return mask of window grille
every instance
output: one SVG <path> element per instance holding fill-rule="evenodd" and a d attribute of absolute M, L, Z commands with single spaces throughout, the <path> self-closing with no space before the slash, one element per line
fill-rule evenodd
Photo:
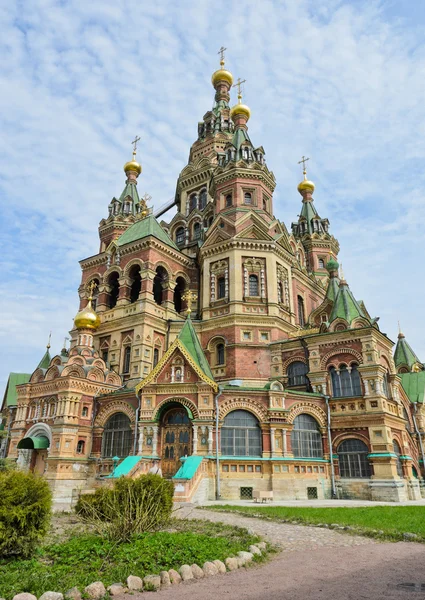
<path fill-rule="evenodd" d="M 225 278 L 223 277 L 219 277 L 217 281 L 218 293 L 218 298 L 220 299 L 225 297 Z"/>
<path fill-rule="evenodd" d="M 176 244 L 180 244 L 184 243 L 185 239 L 185 231 L 183 227 L 179 227 L 176 232 Z"/>
<path fill-rule="evenodd" d="M 131 449 L 132 439 L 132 431 L 130 425 L 130 419 L 123 413 L 115 413 L 107 422 L 104 431 L 102 441 L 102 457 L 109 458 L 116 456 L 121 458 L 129 455 Z"/>
<path fill-rule="evenodd" d="M 292 450 L 295 457 L 306 457 L 323 458 L 323 453 L 322 438 L 319 426 L 317 422 L 312 416 L 305 414 L 300 414 L 294 420 L 294 427 L 291 436 Z"/>
<path fill-rule="evenodd" d="M 247 191 L 244 195 L 244 203 L 247 204 L 251 205 L 252 203 L 252 194 L 248 192 Z"/>
<path fill-rule="evenodd" d="M 293 386 L 304 385 L 308 382 L 308 378 L 306 376 L 308 372 L 308 368 L 306 364 L 301 361 L 295 361 L 289 365 L 287 373 L 288 377 L 288 386 Z"/>
<path fill-rule="evenodd" d="M 252 499 L 253 497 L 253 488 L 251 487 L 241 487 L 240 490 L 240 499 L 244 500 L 245 499 Z"/>
<path fill-rule="evenodd" d="M 339 466 L 340 476 L 343 478 L 369 478 L 371 474 L 371 468 L 367 457 L 369 452 L 367 445 L 360 440 L 354 438 L 345 440 L 339 445 L 337 450 L 339 461 Z"/>
<path fill-rule="evenodd" d="M 318 492 L 317 487 L 307 487 L 307 498 L 310 499 L 318 499 Z"/>
<path fill-rule="evenodd" d="M 258 296 L 259 294 L 259 288 L 258 279 L 257 275 L 250 275 L 249 278 L 249 295 L 252 296 Z"/>
<path fill-rule="evenodd" d="M 258 421 L 255 416 L 248 412 L 243 410 L 234 410 L 225 417 L 221 432 L 221 450 L 223 455 L 232 456 L 261 456 L 262 452 L 261 433 Z"/>

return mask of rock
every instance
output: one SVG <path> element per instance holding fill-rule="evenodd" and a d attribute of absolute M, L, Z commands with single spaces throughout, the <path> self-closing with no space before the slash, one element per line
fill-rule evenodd
<path fill-rule="evenodd" d="M 257 547 L 261 550 L 265 550 L 267 549 L 267 545 L 266 542 L 262 541 L 257 544 Z"/>
<path fill-rule="evenodd" d="M 191 567 L 194 579 L 200 579 L 204 577 L 204 573 L 201 567 L 200 568 L 197 564 L 193 564 Z"/>
<path fill-rule="evenodd" d="M 216 566 L 219 573 L 226 573 L 226 568 L 225 564 L 221 561 L 217 559 L 213 561 L 214 565 Z"/>
<path fill-rule="evenodd" d="M 111 596 L 118 596 L 127 592 L 127 588 L 125 587 L 120 583 L 115 583 L 108 587 L 107 589 Z"/>
<path fill-rule="evenodd" d="M 98 581 L 89 585 L 85 588 L 84 592 L 90 600 L 98 600 L 102 599 L 106 595 L 106 591 L 105 587 L 103 583 Z"/>
<path fill-rule="evenodd" d="M 203 572 L 206 577 L 217 575 L 219 571 L 218 570 L 217 566 L 212 562 L 206 561 L 208 562 L 205 562 L 202 568 Z"/>
<path fill-rule="evenodd" d="M 262 554 L 261 550 L 255 545 L 250 545 L 249 548 L 249 552 L 255 555 L 261 556 Z"/>
<path fill-rule="evenodd" d="M 413 533 L 405 532 L 407 533 L 403 533 L 403 539 L 409 541 L 413 541 L 417 540 L 419 536 L 417 534 Z"/>
<path fill-rule="evenodd" d="M 39 600 L 63 600 L 64 597 L 62 593 L 50 591 L 43 593 Z"/>
<path fill-rule="evenodd" d="M 183 581 L 187 581 L 193 579 L 194 577 L 191 567 L 188 565 L 182 565 L 179 570 L 179 572 Z"/>
<path fill-rule="evenodd" d="M 163 588 L 167 588 L 171 586 L 170 576 L 168 572 L 169 571 L 161 571 L 160 573 L 160 577 L 161 587 Z"/>
<path fill-rule="evenodd" d="M 239 566 L 238 561 L 238 559 L 234 557 L 229 557 L 225 559 L 225 564 L 228 570 L 231 571 L 237 570 Z"/>
<path fill-rule="evenodd" d="M 143 589 L 143 581 L 140 577 L 131 575 L 127 577 L 127 586 L 130 592 L 131 591 L 142 591 Z"/>
<path fill-rule="evenodd" d="M 180 574 L 175 570 L 174 569 L 170 569 L 168 572 L 170 579 L 171 584 L 174 585 L 181 583 L 182 579 Z"/>
<path fill-rule="evenodd" d="M 245 560 L 243 558 L 239 557 L 236 558 L 238 564 L 238 568 L 240 568 L 244 567 L 245 563 Z"/>
<path fill-rule="evenodd" d="M 161 577 L 158 575 L 148 575 L 143 578 L 144 589 L 147 591 L 157 591 L 160 589 L 161 585 Z"/>
<path fill-rule="evenodd" d="M 240 558 L 242 560 L 243 564 L 244 565 L 252 561 L 253 557 L 253 553 L 249 552 L 241 551 L 239 552 L 238 553 L 238 558 Z"/>
<path fill-rule="evenodd" d="M 29 593 L 18 593 L 20 594 L 16 594 L 13 598 L 13 600 L 37 600 L 36 596 L 33 595 Z"/>
<path fill-rule="evenodd" d="M 74 587 L 70 589 L 65 593 L 65 598 L 68 600 L 82 600 L 82 595 L 78 588 Z"/>

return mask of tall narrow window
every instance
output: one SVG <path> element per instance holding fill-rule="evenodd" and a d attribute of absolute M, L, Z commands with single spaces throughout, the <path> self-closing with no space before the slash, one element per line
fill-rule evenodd
<path fill-rule="evenodd" d="M 129 276 L 131 280 L 130 297 L 130 302 L 133 303 L 139 299 L 139 295 L 141 290 L 141 282 L 140 265 L 134 265 L 129 272 Z"/>
<path fill-rule="evenodd" d="M 292 449 L 294 457 L 317 458 L 322 458 L 323 456 L 322 438 L 319 426 L 316 420 L 311 416 L 307 414 L 299 414 L 294 420 L 294 426 L 291 435 Z"/>
<path fill-rule="evenodd" d="M 129 345 L 124 348 L 123 368 L 123 373 L 129 373 L 130 371 L 131 350 L 131 348 Z"/>
<path fill-rule="evenodd" d="M 223 276 L 221 277 L 219 277 L 217 281 L 218 299 L 224 298 L 225 296 L 225 277 Z"/>
<path fill-rule="evenodd" d="M 153 293 L 155 302 L 159 305 L 161 305 L 163 301 L 163 291 L 164 285 L 167 280 L 167 273 L 164 267 L 160 266 L 156 268 L 156 274 L 154 278 L 153 285 Z"/>
<path fill-rule="evenodd" d="M 79 440 L 77 444 L 76 453 L 79 454 L 84 454 L 85 448 L 85 443 L 83 440 Z"/>
<path fill-rule="evenodd" d="M 159 360 L 159 350 L 158 348 L 154 348 L 153 357 L 153 367 L 154 367 L 158 364 Z"/>
<path fill-rule="evenodd" d="M 183 303 L 182 302 L 182 296 L 184 292 L 186 283 L 184 279 L 182 277 L 178 277 L 176 280 L 176 285 L 174 289 L 174 307 L 176 311 L 176 312 L 180 313 L 181 312 Z"/>
<path fill-rule="evenodd" d="M 226 207 L 228 207 L 232 206 L 232 195 L 230 194 L 229 193 L 226 197 Z"/>
<path fill-rule="evenodd" d="M 192 212 L 196 207 L 197 209 L 197 198 L 196 194 L 192 194 L 190 197 L 189 206 L 189 212 Z"/>
<path fill-rule="evenodd" d="M 201 236 L 201 224 L 198 222 L 197 221 L 194 225 L 193 230 L 193 239 L 195 240 L 199 240 Z"/>
<path fill-rule="evenodd" d="M 200 210 L 203 210 L 205 207 L 207 203 L 207 192 L 205 188 L 201 190 L 199 197 L 199 206 Z"/>
<path fill-rule="evenodd" d="M 102 359 L 106 364 L 108 360 L 108 349 L 104 349 L 103 351 L 102 349 Z"/>
<path fill-rule="evenodd" d="M 176 244 L 179 245 L 183 244 L 185 241 L 185 231 L 184 227 L 179 227 L 176 231 Z"/>
<path fill-rule="evenodd" d="M 252 194 L 249 192 L 245 192 L 244 197 L 244 203 L 250 205 L 252 204 Z"/>
<path fill-rule="evenodd" d="M 109 308 L 113 308 L 116 306 L 119 295 L 119 275 L 116 271 L 110 275 L 108 282 L 110 288 L 108 302 Z"/>
<path fill-rule="evenodd" d="M 325 268 L 325 263 L 323 259 L 319 258 L 318 263 L 319 268 Z"/>
<path fill-rule="evenodd" d="M 293 386 L 306 385 L 308 381 L 307 377 L 308 369 L 307 365 L 301 361 L 295 361 L 289 365 L 287 373 L 288 377 L 288 385 L 289 387 Z"/>
<path fill-rule="evenodd" d="M 223 343 L 221 343 L 217 345 L 216 350 L 216 355 L 217 365 L 221 365 L 225 364 L 225 347 Z"/>
<path fill-rule="evenodd" d="M 259 289 L 258 276 L 256 275 L 253 274 L 249 275 L 249 295 L 252 296 L 259 296 Z"/>
<path fill-rule="evenodd" d="M 336 397 L 340 397 L 341 395 L 341 389 L 340 378 L 339 374 L 334 366 L 332 366 L 329 370 L 331 378 L 333 396 Z"/>
<path fill-rule="evenodd" d="M 305 319 L 305 315 L 304 302 L 303 298 L 299 295 L 297 297 L 298 312 L 298 316 L 299 326 L 304 327 L 306 322 Z"/>
<path fill-rule="evenodd" d="M 115 413 L 106 423 L 102 439 L 102 457 L 107 458 L 111 458 L 115 456 L 122 458 L 127 456 L 130 454 L 132 439 L 132 432 L 130 424 L 130 419 L 123 413 Z"/>

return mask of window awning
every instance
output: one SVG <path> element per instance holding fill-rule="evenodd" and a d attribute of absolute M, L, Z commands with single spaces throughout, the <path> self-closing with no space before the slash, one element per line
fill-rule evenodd
<path fill-rule="evenodd" d="M 50 443 L 47 437 L 43 436 L 36 437 L 26 437 L 19 441 L 17 448 L 20 449 L 45 449 L 49 448 Z"/>

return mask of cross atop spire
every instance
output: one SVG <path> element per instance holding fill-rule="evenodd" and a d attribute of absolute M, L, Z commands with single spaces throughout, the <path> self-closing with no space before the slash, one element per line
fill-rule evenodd
<path fill-rule="evenodd" d="M 307 158 L 303 155 L 301 160 L 297 162 L 299 163 L 297 164 L 303 164 L 303 174 L 306 175 L 306 165 L 305 163 L 311 158 L 307 157 Z"/>
<path fill-rule="evenodd" d="M 52 332 L 50 331 L 48 340 L 47 349 L 50 349 L 51 345 L 51 338 Z"/>
<path fill-rule="evenodd" d="M 242 94 L 241 89 L 242 84 L 246 82 L 246 80 L 242 80 L 241 81 L 240 76 L 237 81 L 232 87 L 237 87 L 238 89 L 238 98 L 240 99 L 242 98 Z"/>
<path fill-rule="evenodd" d="M 137 149 L 137 145 L 138 141 L 140 141 L 141 138 L 140 137 L 136 135 L 134 140 L 130 143 L 133 144 L 133 154 L 136 154 Z"/>
<path fill-rule="evenodd" d="M 225 58 L 224 54 L 227 49 L 223 45 L 218 52 L 217 54 L 220 54 L 220 65 L 223 66 L 224 66 L 225 62 Z"/>

